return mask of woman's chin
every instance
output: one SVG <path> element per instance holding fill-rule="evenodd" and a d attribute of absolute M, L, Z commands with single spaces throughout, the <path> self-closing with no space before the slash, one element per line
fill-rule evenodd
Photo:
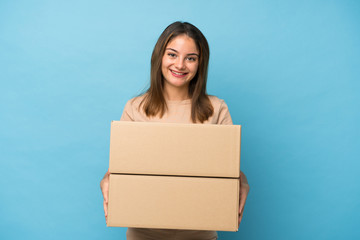
<path fill-rule="evenodd" d="M 189 82 L 184 80 L 177 80 L 175 81 L 171 81 L 167 82 L 168 84 L 169 85 L 173 87 L 180 88 L 187 88 L 189 84 Z"/>

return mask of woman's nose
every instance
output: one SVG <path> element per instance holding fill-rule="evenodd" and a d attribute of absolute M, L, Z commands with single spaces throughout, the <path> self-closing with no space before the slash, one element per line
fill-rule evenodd
<path fill-rule="evenodd" d="M 175 67 L 178 69 L 184 69 L 185 65 L 183 59 L 179 58 L 177 58 L 175 63 Z"/>

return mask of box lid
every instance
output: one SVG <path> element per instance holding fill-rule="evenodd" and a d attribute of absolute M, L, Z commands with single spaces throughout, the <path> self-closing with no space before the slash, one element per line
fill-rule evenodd
<path fill-rule="evenodd" d="M 235 125 L 188 124 L 166 123 L 136 122 L 118 121 L 112 121 L 111 125 L 110 148 L 110 160 L 109 169 L 111 173 L 163 175 L 199 176 L 212 177 L 225 177 L 238 178 L 240 175 L 240 141 L 241 125 Z"/>

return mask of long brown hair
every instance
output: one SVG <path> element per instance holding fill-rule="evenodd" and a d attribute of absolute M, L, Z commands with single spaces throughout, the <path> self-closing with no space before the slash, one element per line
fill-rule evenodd
<path fill-rule="evenodd" d="M 145 113 L 148 117 L 159 115 L 161 118 L 167 110 L 167 107 L 163 92 L 164 90 L 164 79 L 161 68 L 162 64 L 162 58 L 165 52 L 166 47 L 169 42 L 176 37 L 184 34 L 193 39 L 195 42 L 199 51 L 199 61 L 198 70 L 196 74 L 189 84 L 189 95 L 191 98 L 191 118 L 194 123 L 198 121 L 202 123 L 212 116 L 214 110 L 206 91 L 206 87 L 208 67 L 210 53 L 208 43 L 206 39 L 199 29 L 190 23 L 177 21 L 171 24 L 162 32 L 154 48 L 151 59 L 151 75 L 150 86 L 144 95 L 144 98 L 139 106 L 142 106 Z"/>

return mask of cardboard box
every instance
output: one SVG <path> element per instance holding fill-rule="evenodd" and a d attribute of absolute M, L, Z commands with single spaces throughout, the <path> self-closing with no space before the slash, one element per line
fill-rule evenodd
<path fill-rule="evenodd" d="M 204 230 L 237 231 L 238 227 L 239 193 L 239 179 L 223 178 L 183 177 L 132 175 L 110 174 L 110 181 L 108 215 L 108 226 L 151 228 L 173 229 Z"/>
<path fill-rule="evenodd" d="M 241 127 L 234 125 L 177 124 L 113 121 L 111 127 L 110 150 L 110 176 L 108 218 L 108 226 L 149 228 L 172 229 L 238 231 L 239 190 L 240 162 L 240 135 Z"/>
<path fill-rule="evenodd" d="M 110 173 L 117 173 L 165 175 L 193 176 L 224 177 L 239 178 L 240 174 L 240 140 L 241 126 L 237 125 L 188 124 L 136 122 L 114 121 L 111 124 L 110 147 L 110 162 L 109 167 Z"/>

